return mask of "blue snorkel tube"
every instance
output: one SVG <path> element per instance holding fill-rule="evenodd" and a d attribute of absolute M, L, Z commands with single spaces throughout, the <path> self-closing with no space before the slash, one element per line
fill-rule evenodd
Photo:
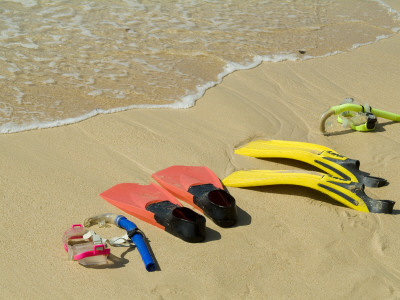
<path fill-rule="evenodd" d="M 89 218 L 84 221 L 84 226 L 89 227 L 95 224 L 97 224 L 101 227 L 112 223 L 121 228 L 126 230 L 128 236 L 135 245 L 138 250 L 145 265 L 147 271 L 151 272 L 155 271 L 156 267 L 155 263 L 147 245 L 144 239 L 144 235 L 133 222 L 129 221 L 125 216 L 109 213 L 104 213 L 106 214 L 97 215 Z"/>
<path fill-rule="evenodd" d="M 125 216 L 119 215 L 114 222 L 117 226 L 126 230 L 129 237 L 136 246 L 140 254 L 145 265 L 147 271 L 152 272 L 150 271 L 155 271 L 156 267 L 155 268 L 155 263 L 152 257 L 145 241 L 143 237 L 143 234 L 133 222 L 129 221 Z"/>

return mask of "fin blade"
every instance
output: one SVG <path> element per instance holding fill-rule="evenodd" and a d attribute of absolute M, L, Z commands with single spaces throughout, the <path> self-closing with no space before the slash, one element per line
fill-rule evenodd
<path fill-rule="evenodd" d="M 191 186 L 199 185 L 204 184 L 213 184 L 215 187 L 223 189 L 223 187 L 219 179 L 209 168 L 200 166 L 187 166 L 175 165 L 177 166 L 172 166 L 154 173 L 152 176 L 159 184 L 165 188 L 174 195 L 190 204 L 193 204 L 193 195 L 187 192 Z"/>
<path fill-rule="evenodd" d="M 160 187 L 153 183 L 146 185 L 142 185 L 134 183 L 122 183 L 116 185 L 100 194 L 100 196 L 106 199 L 111 200 L 115 202 L 121 203 L 121 205 L 130 204 L 128 205 L 137 207 L 141 209 L 145 209 L 148 204 L 153 202 L 166 201 L 166 200 L 177 205 L 181 206 L 181 204 L 170 194 L 166 191 Z"/>
<path fill-rule="evenodd" d="M 359 211 L 368 212 L 370 211 L 363 200 L 353 192 L 351 186 L 355 184 L 355 183 L 317 172 L 296 171 L 276 170 L 252 170 L 248 171 L 238 171 L 234 172 L 221 181 L 227 186 L 238 187 L 252 187 L 268 185 L 286 185 L 284 184 L 303 186 L 317 190 L 327 195 L 346 206 Z"/>
<path fill-rule="evenodd" d="M 333 150 L 323 146 L 315 144 L 309 143 L 292 141 L 276 140 L 256 140 L 258 141 L 253 141 L 247 144 L 242 147 L 235 150 L 235 153 L 248 156 L 264 158 L 273 157 L 292 158 L 299 155 L 306 156 L 310 156 L 317 155 L 325 151 L 333 151 Z"/>
<path fill-rule="evenodd" d="M 122 183 L 114 186 L 99 195 L 108 202 L 129 214 L 134 216 L 161 229 L 165 230 L 164 226 L 157 223 L 154 217 L 154 214 L 146 210 L 146 206 L 153 203 L 164 201 L 169 201 L 176 205 L 181 206 L 181 204 L 173 197 L 167 194 L 154 184 L 146 185 L 142 185 L 134 183 Z"/>
<path fill-rule="evenodd" d="M 309 171 L 300 171 L 272 170 L 250 170 L 248 171 L 238 171 L 234 172 L 221 181 L 225 186 L 236 187 L 253 187 L 267 185 L 277 185 L 284 184 L 303 185 L 301 181 L 308 180 L 319 181 L 325 174 Z"/>
<path fill-rule="evenodd" d="M 333 176 L 337 176 L 344 179 L 362 183 L 370 187 L 379 187 L 387 185 L 386 179 L 371 176 L 367 173 L 359 170 L 359 161 L 346 157 L 331 149 L 321 145 L 303 142 L 276 140 L 258 140 L 249 143 L 242 147 L 235 150 L 235 153 L 248 156 L 262 158 L 278 158 L 291 159 L 307 163 Z"/>

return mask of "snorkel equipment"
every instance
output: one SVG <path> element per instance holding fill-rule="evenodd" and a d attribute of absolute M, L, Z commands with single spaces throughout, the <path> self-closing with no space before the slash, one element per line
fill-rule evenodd
<path fill-rule="evenodd" d="M 357 112 L 347 111 L 343 112 L 338 115 L 338 122 L 342 124 L 344 128 L 350 128 L 357 131 L 371 131 L 375 130 L 375 126 L 377 121 L 377 117 L 369 111 L 372 109 L 369 105 L 363 105 L 365 112 Z"/>
<path fill-rule="evenodd" d="M 67 252 L 69 256 L 69 260 L 77 260 L 80 264 L 85 266 L 96 265 L 103 265 L 107 263 L 107 257 L 110 253 L 110 251 L 100 237 L 93 232 L 79 224 L 75 224 L 69 229 L 64 233 L 63 238 L 64 247 Z"/>
<path fill-rule="evenodd" d="M 330 134 L 326 132 L 326 123 L 329 118 L 334 115 L 338 115 L 338 122 L 342 123 L 343 127 L 347 128 L 351 128 L 357 131 L 373 131 L 377 122 L 377 117 L 379 117 L 397 122 L 400 122 L 400 115 L 377 109 L 373 108 L 367 104 L 363 105 L 358 104 L 354 102 L 354 99 L 350 98 L 346 98 L 345 102 L 339 105 L 329 108 L 326 112 L 322 114 L 320 121 L 320 131 L 325 135 Z"/>
<path fill-rule="evenodd" d="M 145 265 L 147 272 L 155 271 L 156 267 L 155 263 L 145 241 L 143 232 L 139 230 L 135 224 L 124 217 L 125 216 L 109 213 L 98 215 L 88 218 L 84 221 L 84 225 L 87 227 L 97 224 L 101 227 L 107 224 L 114 224 L 119 227 L 126 230 L 127 235 L 136 246 L 140 254 Z"/>

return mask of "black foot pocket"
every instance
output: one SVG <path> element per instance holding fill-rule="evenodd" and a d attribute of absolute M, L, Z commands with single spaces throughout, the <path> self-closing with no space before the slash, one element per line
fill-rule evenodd
<path fill-rule="evenodd" d="M 227 191 L 217 188 L 211 184 L 205 184 L 203 185 L 191 186 L 188 191 L 190 193 L 193 195 L 193 202 L 200 208 L 205 212 L 203 213 L 215 222 L 218 225 L 222 227 L 228 227 L 232 226 L 236 223 L 237 219 L 237 211 L 235 199 Z"/>

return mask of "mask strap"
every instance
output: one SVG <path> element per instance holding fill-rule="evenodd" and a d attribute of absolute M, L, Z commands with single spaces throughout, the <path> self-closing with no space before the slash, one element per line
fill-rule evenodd
<path fill-rule="evenodd" d="M 135 247 L 135 246 L 130 239 L 126 233 L 124 236 L 111 238 L 109 239 L 102 238 L 97 234 L 93 231 L 88 231 L 83 237 L 83 238 L 88 239 L 92 238 L 93 242 L 95 245 L 100 244 L 105 244 L 107 243 L 112 246 L 117 247 Z"/>

